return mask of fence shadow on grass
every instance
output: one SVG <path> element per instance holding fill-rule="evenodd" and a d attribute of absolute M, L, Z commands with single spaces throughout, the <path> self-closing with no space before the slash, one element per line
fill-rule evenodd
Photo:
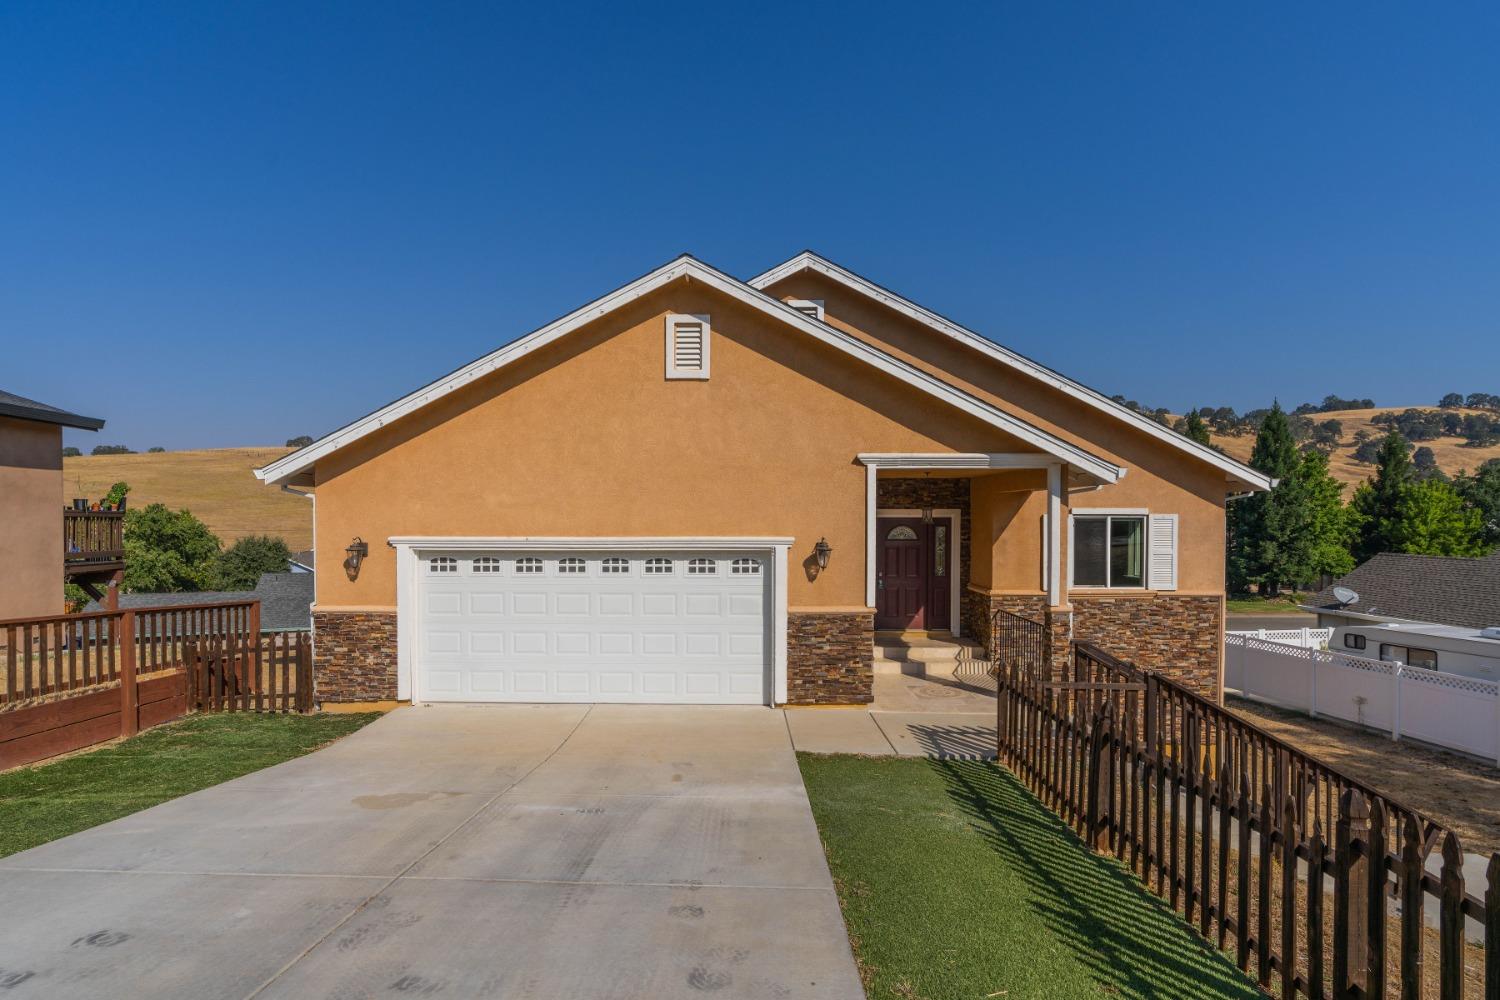
<path fill-rule="evenodd" d="M 1143 1000 L 1164 997 L 1260 999 L 1264 996 L 1227 958 L 1199 939 L 1167 904 L 1144 891 L 1134 877 L 1109 858 L 1092 853 L 1065 824 L 1045 809 L 1014 776 L 993 764 L 955 760 L 932 760 L 951 798 L 973 822 L 976 829 L 1010 868 L 1029 883 L 1032 909 L 1103 987 Z"/>
<path fill-rule="evenodd" d="M 972 761 L 994 760 L 998 754 L 994 728 L 977 726 L 914 724 L 906 727 L 925 755 L 934 759 Z"/>

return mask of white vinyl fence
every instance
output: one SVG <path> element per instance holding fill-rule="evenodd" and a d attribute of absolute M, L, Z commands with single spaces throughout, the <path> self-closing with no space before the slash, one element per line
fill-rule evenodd
<path fill-rule="evenodd" d="M 1304 648 L 1230 632 L 1225 641 L 1225 688 L 1245 696 L 1316 715 L 1324 715 L 1391 732 L 1392 739 L 1406 737 L 1500 761 L 1500 684 L 1398 663 L 1377 661 L 1326 650 Z"/>
<path fill-rule="evenodd" d="M 1334 630 L 1330 628 L 1303 628 L 1286 629 L 1263 629 L 1227 632 L 1230 635 L 1245 636 L 1298 646 L 1305 649 L 1321 649 L 1326 648 Z"/>

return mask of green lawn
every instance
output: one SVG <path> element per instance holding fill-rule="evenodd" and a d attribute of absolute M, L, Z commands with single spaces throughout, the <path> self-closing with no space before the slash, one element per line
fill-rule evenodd
<path fill-rule="evenodd" d="M 51 763 L 0 774 L 0 858 L 244 774 L 308 753 L 356 730 L 378 717 L 378 713 L 311 715 L 203 714 L 152 729 L 118 744 Z"/>
<path fill-rule="evenodd" d="M 990 998 L 1258 998 L 1262 995 L 1229 961 L 1202 941 L 1163 903 L 1144 891 L 1126 869 L 1089 851 L 1009 773 L 991 764 L 906 758 L 799 755 L 799 761 L 870 999 L 983 1000 Z"/>
<path fill-rule="evenodd" d="M 1229 596 L 1226 601 L 1226 613 L 1257 614 L 1278 614 L 1282 613 L 1293 614 L 1306 613 L 1300 611 L 1298 605 L 1313 595 L 1301 593 L 1288 593 L 1275 598 L 1265 597 L 1253 594 Z"/>

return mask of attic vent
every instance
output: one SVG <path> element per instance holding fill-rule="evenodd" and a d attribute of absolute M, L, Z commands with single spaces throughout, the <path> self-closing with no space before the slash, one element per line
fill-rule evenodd
<path fill-rule="evenodd" d="M 695 379 L 704 380 L 709 377 L 710 351 L 710 317 L 706 315 L 668 314 L 666 318 L 666 378 L 671 379 Z"/>
<path fill-rule="evenodd" d="M 825 313 L 824 308 L 824 300 L 815 300 L 791 298 L 786 300 L 787 304 L 796 310 L 816 320 L 823 321 Z"/>

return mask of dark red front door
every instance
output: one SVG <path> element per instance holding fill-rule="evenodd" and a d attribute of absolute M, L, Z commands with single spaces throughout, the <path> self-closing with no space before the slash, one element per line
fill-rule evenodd
<path fill-rule="evenodd" d="M 930 533 L 920 518 L 878 518 L 877 523 L 878 546 L 877 555 L 877 610 L 874 627 L 884 630 L 927 628 L 927 609 L 930 586 Z"/>

